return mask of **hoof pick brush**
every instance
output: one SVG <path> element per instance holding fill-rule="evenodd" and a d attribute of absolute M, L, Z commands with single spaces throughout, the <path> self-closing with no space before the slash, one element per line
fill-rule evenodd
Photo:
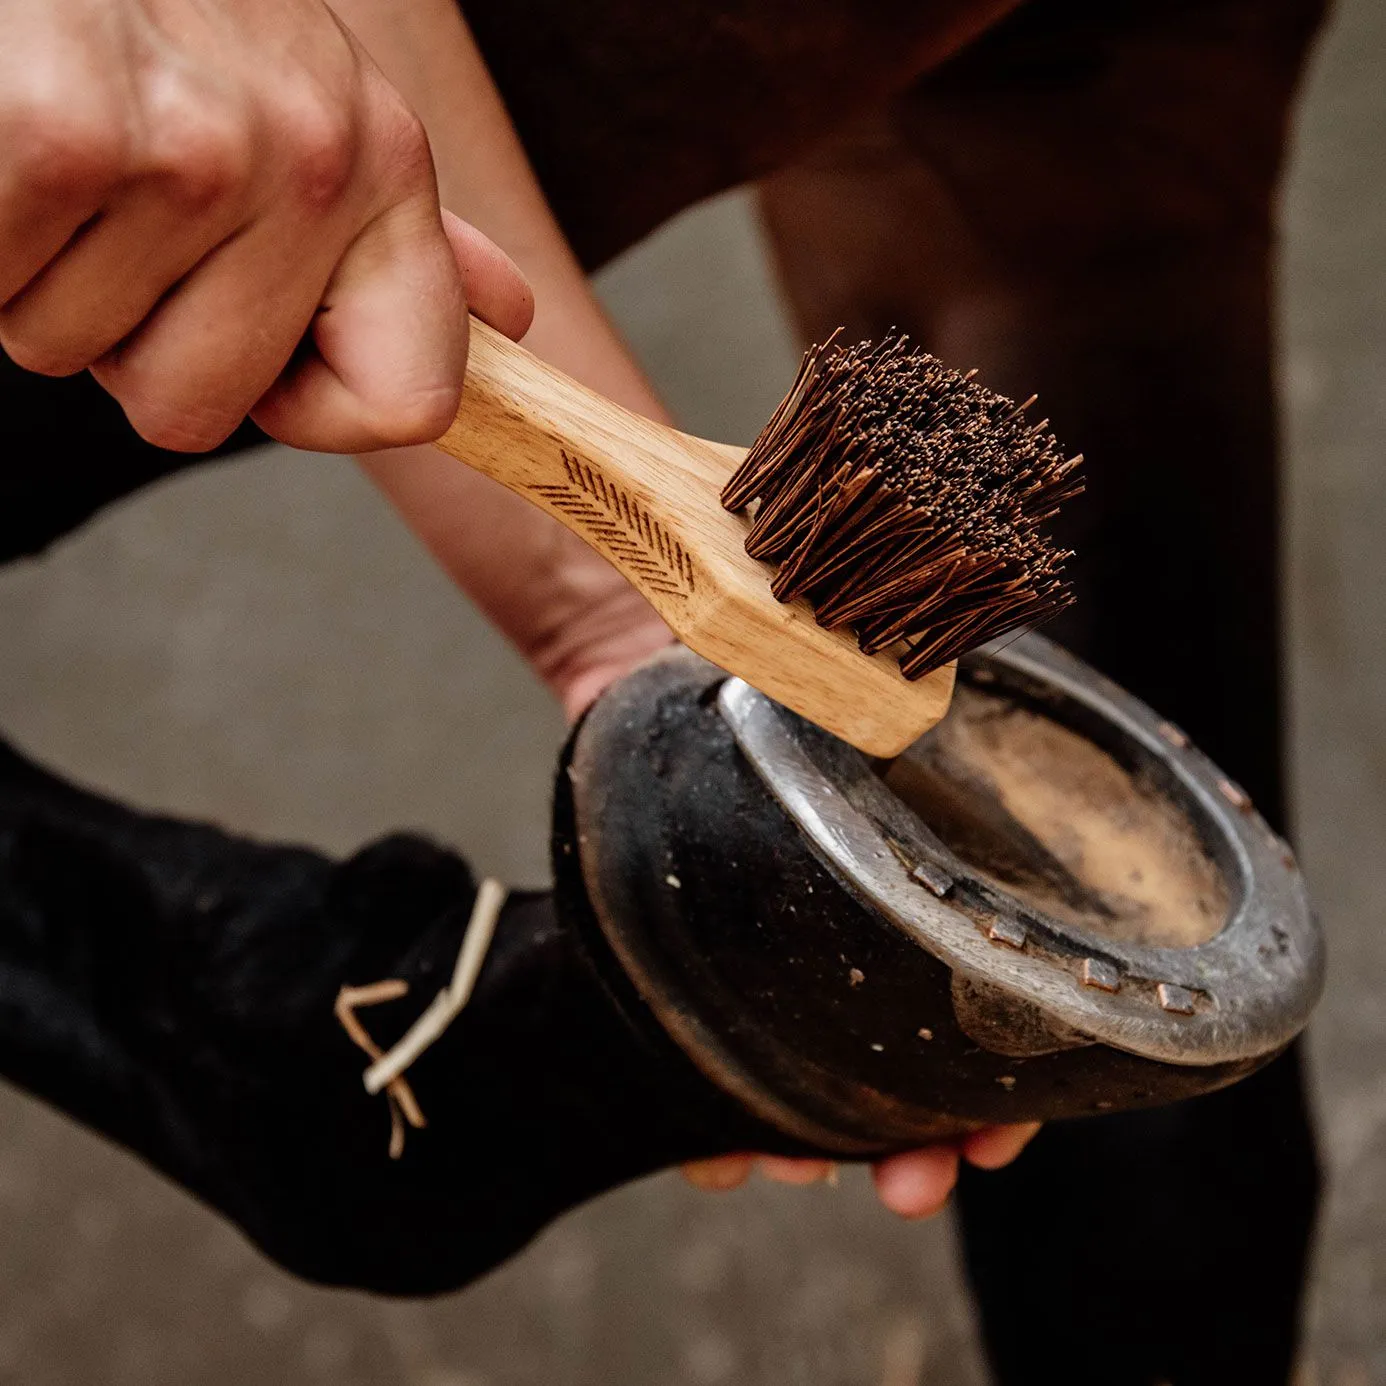
<path fill-rule="evenodd" d="M 909 345 L 901 334 L 844 348 L 831 342 L 810 350 L 789 393 L 749 451 L 701 439 L 627 411 L 546 364 L 476 320 L 460 413 L 436 445 L 552 514 L 608 560 L 649 600 L 685 646 L 871 756 L 895 756 L 941 719 L 950 704 L 956 656 L 1006 632 L 1040 624 L 1072 601 L 1061 571 L 1067 558 L 1041 527 L 1082 485 L 1046 424 L 1030 425 L 1025 409 Z"/>

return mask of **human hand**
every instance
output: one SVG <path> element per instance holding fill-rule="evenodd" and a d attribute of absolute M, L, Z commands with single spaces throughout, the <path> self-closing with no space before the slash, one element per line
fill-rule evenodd
<path fill-rule="evenodd" d="M 871 1173 L 881 1205 L 904 1219 L 919 1219 L 934 1216 L 945 1206 L 956 1183 L 961 1159 L 981 1169 L 999 1169 L 1016 1158 L 1041 1127 L 1034 1123 L 984 1128 L 956 1142 L 943 1143 L 875 1161 Z M 714 1192 L 728 1191 L 742 1185 L 758 1165 L 765 1177 L 784 1184 L 806 1185 L 831 1178 L 835 1167 L 830 1161 L 736 1154 L 684 1165 L 684 1176 L 699 1188 Z"/>
<path fill-rule="evenodd" d="M 455 413 L 465 366 L 467 307 L 514 335 L 526 328 L 533 301 L 520 271 L 482 235 L 440 211 L 429 144 L 419 119 L 323 0 L 9 0 L 0 10 L 0 345 L 19 365 L 52 376 L 90 368 L 149 442 L 188 452 L 221 443 L 248 413 L 272 436 L 301 447 L 340 452 L 427 440 L 441 433 Z"/>

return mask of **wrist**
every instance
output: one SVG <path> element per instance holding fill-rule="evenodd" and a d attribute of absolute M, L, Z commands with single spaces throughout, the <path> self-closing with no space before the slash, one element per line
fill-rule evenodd
<path fill-rule="evenodd" d="M 610 683 L 673 639 L 657 613 L 611 566 L 567 529 L 496 483 L 429 446 L 374 454 L 358 460 L 444 570 L 517 648 L 574 719 Z"/>
<path fill-rule="evenodd" d="M 537 660 L 534 666 L 558 699 L 569 722 L 575 722 L 606 689 L 648 658 L 674 642 L 673 634 L 637 594 L 631 592 L 631 597 L 645 608 L 644 612 L 611 612 L 604 615 L 610 626 L 609 636 L 593 644 L 580 644 L 568 651 L 554 650 L 558 657 L 547 672 Z"/>

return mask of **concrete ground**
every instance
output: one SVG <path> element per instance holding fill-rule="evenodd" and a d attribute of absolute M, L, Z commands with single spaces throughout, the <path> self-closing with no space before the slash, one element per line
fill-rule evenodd
<path fill-rule="evenodd" d="M 0 1382 L 39 1386 L 314 1386 L 720 1386 L 975 1385 L 983 1380 L 945 1222 L 906 1228 L 877 1211 L 859 1174 L 834 1190 L 791 1191 L 756 1185 L 721 1199 L 696 1194 L 668 1175 L 622 1191 L 566 1219 L 511 1265 L 467 1293 L 429 1304 L 396 1304 L 304 1287 L 269 1266 L 229 1228 L 131 1160 L 16 1092 L 0 1092 Z M 266 451 L 241 463 L 169 484 L 103 517 L 40 564 L 0 572 L 0 727 L 49 764 L 134 801 L 341 851 L 394 826 L 419 826 L 459 845 L 482 868 L 522 882 L 542 880 L 546 793 L 561 721 L 516 660 L 434 570 L 347 462 Z M 1333 949 L 1332 981 L 1313 1042 L 1331 1187 L 1319 1252 L 1303 1381 L 1318 1386 L 1386 1384 L 1386 959 L 1379 902 L 1386 897 L 1386 543 L 1386 485 L 1378 475 L 1386 437 L 1386 88 L 1386 11 L 1371 0 L 1350 0 L 1318 57 L 1288 198 L 1284 333 L 1291 506 L 1297 831 Z M 689 427 L 729 439 L 750 437 L 780 393 L 794 362 L 743 201 L 730 197 L 681 220 L 602 278 L 605 298 Z"/>

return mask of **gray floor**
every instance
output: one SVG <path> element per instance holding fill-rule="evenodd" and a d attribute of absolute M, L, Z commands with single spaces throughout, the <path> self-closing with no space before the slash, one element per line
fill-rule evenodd
<path fill-rule="evenodd" d="M 957 1293 L 948 1223 L 906 1229 L 876 1211 L 859 1176 L 832 1192 L 751 1188 L 714 1200 L 661 1176 L 566 1219 L 519 1260 L 467 1294 L 422 1306 L 310 1290 L 268 1267 L 237 1235 L 127 1158 L 14 1092 L 0 1096 L 0 1381 L 36 1386 L 177 1386 L 253 1382 L 268 1386 L 582 1386 L 981 1383 L 967 1308 Z M 266 452 L 247 462 L 168 485 L 106 516 L 41 564 L 0 573 L 0 724 L 27 749 L 83 780 L 143 803 L 342 851 L 395 825 L 422 826 L 456 843 L 484 868 L 524 882 L 542 879 L 545 801 L 560 719 L 513 657 L 436 573 L 347 462 Z M 1316 1278 L 1305 1386 L 1386 1384 L 1386 947 L 1377 904 L 1386 894 L 1386 640 L 1386 486 L 1377 474 L 1386 436 L 1386 86 L 1386 10 L 1361 0 L 1346 5 L 1317 65 L 1288 204 L 1285 346 L 1293 537 L 1294 686 L 1298 834 L 1334 949 L 1331 989 L 1315 1034 L 1315 1055 L 1332 1186 Z M 749 437 L 778 396 L 793 362 L 744 205 L 733 197 L 682 220 L 603 278 L 606 299 L 690 428 L 731 439 Z"/>

